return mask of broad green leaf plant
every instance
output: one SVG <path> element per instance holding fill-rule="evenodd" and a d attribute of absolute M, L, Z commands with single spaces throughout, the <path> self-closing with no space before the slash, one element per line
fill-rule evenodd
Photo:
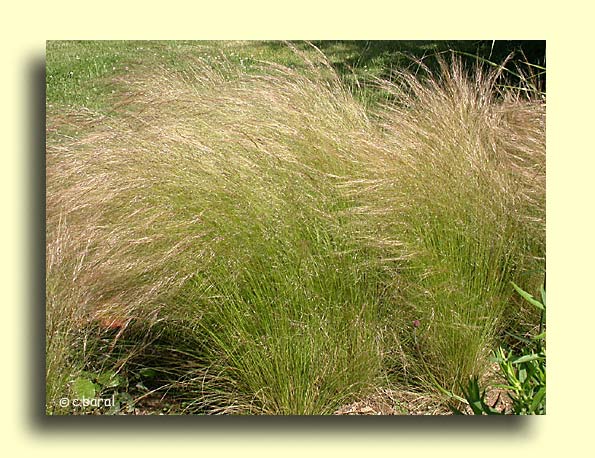
<path fill-rule="evenodd" d="M 541 312 L 538 334 L 529 339 L 513 336 L 526 344 L 522 355 L 514 355 L 512 351 L 499 347 L 495 352 L 495 359 L 505 380 L 504 384 L 496 385 L 496 388 L 505 389 L 512 402 L 512 413 L 496 409 L 497 400 L 493 405 L 489 405 L 486 400 L 486 390 L 481 391 L 477 377 L 471 377 L 463 391 L 466 400 L 474 415 L 501 415 L 505 413 L 510 413 L 518 415 L 541 415 L 546 413 L 546 372 L 545 325 L 546 295 L 544 287 L 541 288 L 541 301 L 536 299 L 517 285 L 511 283 L 520 296 L 533 305 Z M 453 407 L 453 412 L 457 414 L 464 414 L 459 410 Z"/>

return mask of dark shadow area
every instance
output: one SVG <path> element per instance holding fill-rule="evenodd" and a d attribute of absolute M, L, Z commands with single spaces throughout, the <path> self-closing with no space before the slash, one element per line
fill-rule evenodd
<path fill-rule="evenodd" d="M 533 434 L 533 420 L 529 417 L 506 416 L 502 417 L 440 416 L 322 416 L 303 417 L 257 416 L 248 417 L 234 416 L 154 416 L 135 417 L 117 416 L 110 417 L 102 416 L 67 417 L 42 417 L 35 424 L 37 432 L 73 434 L 95 434 L 99 432 L 108 432 L 113 436 L 141 435 L 158 433 L 177 434 L 207 434 L 211 436 L 233 436 L 239 439 L 243 437 L 258 435 L 271 437 L 276 434 L 287 435 L 307 434 L 314 437 L 327 439 L 353 437 L 362 438 L 378 436 L 402 436 L 435 434 L 438 440 L 442 435 L 466 437 L 470 434 L 493 438 L 499 436 L 510 438 L 528 437 Z"/>
<path fill-rule="evenodd" d="M 27 309 L 30 314 L 28 318 L 29 329 L 24 330 L 30 354 L 26 360 L 30 362 L 24 366 L 24 379 L 28 381 L 29 403 L 28 409 L 33 419 L 37 419 L 45 414 L 45 220 L 45 193 L 46 189 L 45 156 L 46 105 L 45 100 L 45 60 L 43 56 L 33 56 L 28 66 L 27 87 L 29 94 L 28 106 L 29 114 L 26 129 L 29 135 L 26 141 L 27 154 L 26 163 L 29 176 L 29 190 L 26 215 L 27 219 L 27 234 L 28 244 L 26 256 L 31 271 L 24 273 L 29 285 Z"/>
<path fill-rule="evenodd" d="M 357 73 L 360 78 L 367 72 L 383 79 L 389 79 L 394 70 L 415 69 L 419 64 L 415 61 L 421 61 L 432 71 L 438 70 L 438 65 L 435 56 L 439 54 L 448 59 L 452 51 L 458 54 L 464 63 L 473 64 L 479 62 L 475 56 L 500 65 L 511 55 L 510 59 L 506 64 L 507 68 L 514 69 L 518 66 L 524 71 L 531 70 L 526 62 L 540 66 L 546 66 L 546 40 L 443 40 L 439 41 L 419 40 L 382 40 L 370 41 L 326 40 L 310 42 L 325 54 L 333 66 L 344 78 Z M 263 46 L 278 48 L 288 46 L 283 42 L 272 42 L 262 42 Z M 310 46 L 306 41 L 292 42 L 297 49 L 306 49 Z M 542 90 L 545 90 L 545 74 L 542 78 Z"/>
<path fill-rule="evenodd" d="M 401 66 L 412 58 L 423 59 L 436 54 L 451 50 L 475 55 L 499 64 L 510 54 L 514 54 L 514 59 L 527 61 L 534 64 L 545 66 L 545 40 L 524 41 L 520 40 L 473 40 L 413 41 L 409 40 L 391 41 L 385 41 L 313 41 L 312 43 L 327 54 L 332 55 L 331 59 L 338 69 L 353 68 L 370 66 L 375 62 L 388 68 Z"/>

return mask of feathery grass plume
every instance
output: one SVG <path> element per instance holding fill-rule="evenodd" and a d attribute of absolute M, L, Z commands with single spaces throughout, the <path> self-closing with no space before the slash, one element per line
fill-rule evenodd
<path fill-rule="evenodd" d="M 359 245 L 344 211 L 354 204 L 336 187 L 351 171 L 360 167 L 350 146 L 351 138 L 363 135 L 368 122 L 363 110 L 337 82 L 313 72 L 308 76 L 270 63 L 261 74 L 235 75 L 232 68 L 214 69 L 197 63 L 193 71 L 182 74 L 164 70 L 131 84 L 130 102 L 117 123 L 106 122 L 100 130 L 72 143 L 48 150 L 48 219 L 65 214 L 71 231 L 80 239 L 92 234 L 86 263 L 94 266 L 88 278 L 75 281 L 72 287 L 84 290 L 90 315 L 146 324 L 148 316 L 175 335 L 177 326 L 192 332 L 179 340 L 195 358 L 204 362 L 204 368 L 182 376 L 184 382 L 201 379 L 202 407 L 218 406 L 223 396 L 230 406 L 240 402 L 244 411 L 258 413 L 329 413 L 375 383 L 381 361 L 375 318 L 378 286 L 368 248 Z M 218 374 L 211 383 L 204 384 L 206 372 Z"/>
<path fill-rule="evenodd" d="M 408 260 L 395 268 L 400 294 L 391 315 L 399 340 L 409 342 L 405 358 L 411 370 L 426 383 L 453 391 L 472 374 L 483 373 L 494 340 L 512 311 L 510 280 L 525 274 L 544 260 L 545 223 L 545 107 L 541 100 L 524 101 L 516 91 L 498 91 L 499 71 L 476 68 L 469 73 L 457 58 L 448 63 L 441 58 L 439 75 L 427 74 L 425 78 L 409 73 L 398 74 L 393 82 L 379 82 L 393 100 L 378 114 L 383 130 L 378 154 L 372 159 L 371 181 L 363 191 L 370 203 L 369 224 L 374 224 L 377 233 L 402 243 L 399 253 Z M 422 324 L 415 332 L 409 323 L 417 319 Z"/>
<path fill-rule="evenodd" d="M 84 292 L 77 286 L 76 281 L 84 267 L 85 255 L 84 247 L 79 251 L 80 255 L 78 259 L 74 256 L 75 250 L 63 224 L 59 221 L 53 232 L 54 236 L 48 240 L 47 246 L 46 269 L 47 274 L 46 289 L 46 413 L 51 414 L 60 413 L 64 410 L 59 403 L 59 399 L 68 395 L 68 386 L 71 374 L 74 376 L 82 370 L 87 333 L 81 331 L 78 324 L 81 320 L 81 310 L 79 306 L 84 300 L 83 296 Z"/>

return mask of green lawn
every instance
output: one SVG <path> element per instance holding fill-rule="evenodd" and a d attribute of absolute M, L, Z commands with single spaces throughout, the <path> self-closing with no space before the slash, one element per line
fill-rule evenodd
<path fill-rule="evenodd" d="M 284 42 L 190 41 L 48 41 L 46 55 L 46 97 L 49 105 L 69 105 L 82 106 L 96 110 L 109 111 L 109 97 L 118 87 L 113 81 L 114 77 L 124 76 L 138 67 L 147 68 L 163 65 L 181 70 L 189 64 L 189 60 L 199 58 L 212 62 L 225 59 L 250 71 L 258 61 L 268 61 L 292 67 L 304 68 L 305 64 Z M 326 56 L 350 88 L 357 89 L 357 80 L 363 82 L 375 77 L 388 77 L 392 71 L 417 65 L 411 58 L 424 59 L 425 64 L 434 65 L 429 57 L 438 52 L 446 52 L 452 49 L 500 62 L 511 52 L 523 51 L 527 54 L 530 62 L 543 65 L 545 58 L 545 46 L 540 42 L 514 42 L 498 41 L 493 46 L 491 41 L 313 41 Z M 295 42 L 294 46 L 314 58 L 316 53 L 306 42 Z"/>

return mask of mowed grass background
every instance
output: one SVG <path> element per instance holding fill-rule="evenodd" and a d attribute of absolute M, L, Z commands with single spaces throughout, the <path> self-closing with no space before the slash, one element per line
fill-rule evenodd
<path fill-rule="evenodd" d="M 448 53 L 425 57 L 454 47 L 448 42 L 316 42 L 317 48 L 306 43 L 248 42 L 48 42 L 47 52 L 46 409 L 49 414 L 105 412 L 59 406 L 59 398 L 75 397 L 82 381 L 93 381 L 96 395 L 118 394 L 119 403 L 113 414 L 156 394 L 171 413 L 329 414 L 348 404 L 389 393 L 392 411 L 407 413 L 397 394 L 414 392 L 437 403 L 450 402 L 470 375 L 491 376 L 490 352 L 511 332 L 526 332 L 539 320 L 514 297 L 510 280 L 536 291 L 543 280 L 545 264 L 545 95 L 532 66 L 510 61 L 507 70 Z M 463 52 L 503 59 L 501 44 L 488 42 L 455 43 Z"/>

